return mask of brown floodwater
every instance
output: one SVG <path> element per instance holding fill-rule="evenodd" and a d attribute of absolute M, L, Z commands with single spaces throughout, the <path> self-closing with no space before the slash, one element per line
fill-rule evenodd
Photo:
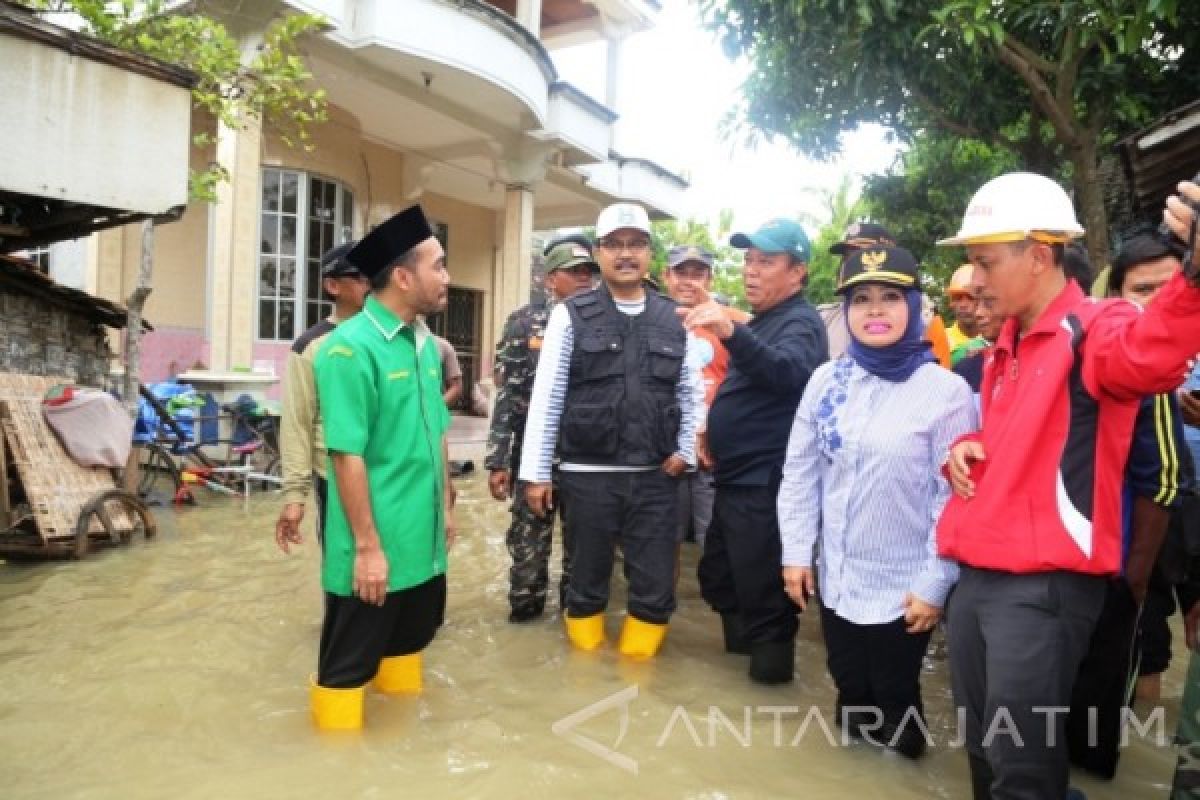
<path fill-rule="evenodd" d="M 944 657 L 931 656 L 924 681 L 935 749 L 915 765 L 864 745 L 830 743 L 832 693 L 815 618 L 802 619 L 796 683 L 782 688 L 755 687 L 745 678 L 745 659 L 721 653 L 718 625 L 699 597 L 694 576 L 697 548 L 685 544 L 679 608 L 659 659 L 637 665 L 620 660 L 610 646 L 594 655 L 569 650 L 556 612 L 531 625 L 507 624 L 506 514 L 477 475 L 462 482 L 459 543 L 452 553 L 447 623 L 425 656 L 427 689 L 419 697 L 397 698 L 368 694 L 366 729 L 360 734 L 318 734 L 310 724 L 307 689 L 321 620 L 317 554 L 310 539 L 300 554 L 284 557 L 271 539 L 277 499 L 260 494 L 245 512 L 239 501 L 203 493 L 199 508 L 158 510 L 159 538 L 97 553 L 80 562 L 0 565 L 0 798 L 386 798 L 404 796 L 507 798 L 523 796 L 682 798 L 957 798 L 969 796 L 965 755 L 956 748 Z M 1175 760 L 1169 744 L 1156 742 L 1134 734 L 1115 782 L 1075 780 L 1093 798 L 1164 798 Z M 1164 685 L 1165 736 L 1173 734 L 1185 657 L 1180 651 Z M 617 579 L 609 621 L 610 643 L 619 628 L 623 590 Z"/>

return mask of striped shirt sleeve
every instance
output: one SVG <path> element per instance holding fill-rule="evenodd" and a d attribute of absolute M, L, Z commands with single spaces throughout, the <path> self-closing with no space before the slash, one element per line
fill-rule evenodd
<path fill-rule="evenodd" d="M 679 382 L 676 388 L 676 396 L 680 411 L 680 426 L 676 453 L 690 466 L 696 465 L 696 437 L 698 424 L 704 418 L 705 412 L 704 399 L 705 394 L 702 371 L 703 365 L 703 352 L 698 341 L 690 331 L 687 335 L 686 353 Z"/>
<path fill-rule="evenodd" d="M 532 390 L 522 450 L 519 480 L 537 483 L 551 482 L 554 454 L 560 422 L 566 396 L 573 342 L 573 329 L 567 307 L 560 304 L 553 309 L 548 319 Z"/>

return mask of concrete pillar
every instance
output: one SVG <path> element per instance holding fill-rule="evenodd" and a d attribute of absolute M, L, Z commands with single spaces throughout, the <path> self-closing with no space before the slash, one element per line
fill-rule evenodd
<path fill-rule="evenodd" d="M 518 22 L 536 37 L 540 38 L 540 28 L 542 4 L 542 0 L 517 0 L 516 13 L 516 18 Z"/>
<path fill-rule="evenodd" d="M 609 35 L 607 39 L 606 60 L 605 105 L 610 109 L 620 113 L 620 77 L 622 57 L 623 41 L 619 36 Z M 622 154 L 622 121 L 619 117 L 612 125 L 612 140 L 610 146 L 614 150 Z"/>
<path fill-rule="evenodd" d="M 529 302 L 531 277 L 534 198 L 531 189 L 521 183 L 507 187 L 502 221 L 499 264 L 492 306 L 492 318 L 496 326 L 501 325 L 512 311 Z"/>
<path fill-rule="evenodd" d="M 255 330 L 254 326 L 257 293 L 258 253 L 257 239 L 260 209 L 260 185 L 262 134 L 258 123 L 253 123 L 238 131 L 218 123 L 216 151 L 217 161 L 229 172 L 230 180 L 217 185 L 217 202 L 211 208 L 208 255 L 208 332 L 210 343 L 210 370 L 223 371 L 235 366 L 251 367 Z"/>

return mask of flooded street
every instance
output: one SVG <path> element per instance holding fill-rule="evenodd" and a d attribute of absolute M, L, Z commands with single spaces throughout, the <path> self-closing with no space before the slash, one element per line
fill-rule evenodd
<path fill-rule="evenodd" d="M 366 729 L 360 734 L 317 734 L 309 721 L 307 682 L 313 668 L 322 607 L 312 529 L 301 554 L 286 558 L 275 549 L 271 531 L 279 501 L 267 495 L 253 498 L 248 512 L 238 502 L 205 493 L 200 506 L 177 513 L 158 507 L 159 538 L 71 562 L 0 565 L 0 798 L 383 798 L 410 796 L 505 798 L 521 796 L 688 798 L 916 798 L 969 796 L 965 754 L 949 745 L 955 728 L 943 658 L 933 658 L 924 682 L 935 749 L 916 765 L 861 745 L 831 746 L 821 726 L 832 729 L 832 695 L 815 615 L 802 618 L 797 682 L 782 688 L 755 687 L 745 678 L 745 659 L 721 652 L 719 625 L 700 599 L 695 580 L 696 546 L 685 544 L 679 608 L 660 658 L 649 664 L 624 663 L 613 650 L 624 594 L 618 580 L 609 619 L 609 646 L 595 655 L 569 651 L 556 610 L 534 625 L 507 624 L 506 512 L 488 496 L 483 475 L 460 481 L 460 541 L 452 553 L 447 624 L 425 655 L 427 690 L 413 699 L 367 694 Z M 1134 737 L 1115 783 L 1075 780 L 1093 798 L 1164 798 L 1174 764 L 1173 750 Z M 1172 735 L 1186 656 L 1180 645 L 1164 686 L 1167 735 Z M 605 708 L 554 724 L 608 697 Z"/>

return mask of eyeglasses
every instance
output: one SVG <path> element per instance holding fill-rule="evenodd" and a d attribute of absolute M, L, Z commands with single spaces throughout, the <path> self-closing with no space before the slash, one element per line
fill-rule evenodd
<path fill-rule="evenodd" d="M 648 250 L 650 246 L 650 241 L 646 239 L 629 240 L 625 241 L 605 239 L 599 242 L 599 246 L 608 251 L 615 253 L 619 253 L 625 251 L 636 253 Z"/>
<path fill-rule="evenodd" d="M 593 274 L 593 269 L 591 265 L 587 263 L 581 263 L 566 267 L 561 267 L 554 271 L 573 275 L 578 277 L 583 276 L 589 276 Z"/>

